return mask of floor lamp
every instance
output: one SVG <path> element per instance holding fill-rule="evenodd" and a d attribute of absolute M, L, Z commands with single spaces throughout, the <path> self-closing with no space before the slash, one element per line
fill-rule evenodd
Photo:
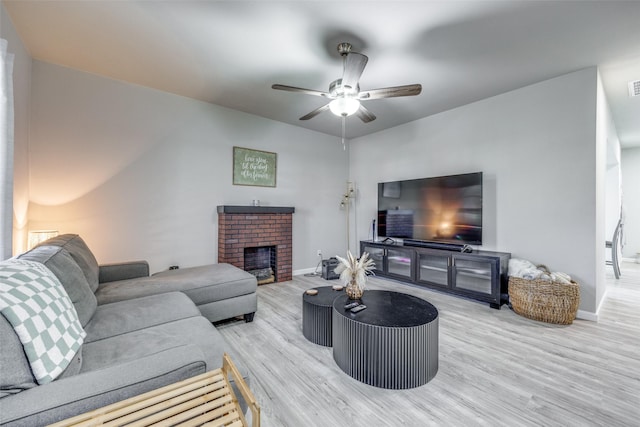
<path fill-rule="evenodd" d="M 350 208 L 351 200 L 355 198 L 355 190 L 353 182 L 348 181 L 347 184 L 346 191 L 343 195 L 341 203 L 341 208 L 345 208 L 346 216 L 346 225 L 347 245 L 347 249 L 349 252 L 350 248 Z"/>

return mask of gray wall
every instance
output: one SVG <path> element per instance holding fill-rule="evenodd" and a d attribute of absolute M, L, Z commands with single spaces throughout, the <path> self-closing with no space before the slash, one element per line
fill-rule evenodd
<path fill-rule="evenodd" d="M 596 108 L 607 108 L 598 104 L 597 69 L 589 68 L 471 104 L 375 134 L 355 139 L 350 144 L 350 175 L 358 186 L 356 219 L 359 239 L 367 239 L 371 221 L 376 216 L 377 182 L 484 171 L 483 249 L 511 252 L 513 256 L 544 264 L 553 270 L 568 272 L 582 285 L 582 299 L 580 309 L 587 318 L 593 318 L 604 292 L 604 257 L 604 204 L 604 178 L 606 162 L 606 142 L 596 135 Z M 606 120 L 600 120 L 597 125 L 606 128 Z M 607 128 L 599 132 L 607 135 Z"/>
<path fill-rule="evenodd" d="M 622 149 L 621 163 L 624 215 L 625 223 L 623 241 L 625 245 L 623 249 L 623 257 L 628 258 L 635 259 L 637 253 L 640 253 L 640 151 L 640 147 Z"/>
<path fill-rule="evenodd" d="M 345 221 L 339 203 L 347 178 L 348 160 L 339 139 L 206 103 L 41 62 L 34 60 L 32 77 L 31 166 L 29 218 L 31 230 L 54 228 L 62 232 L 80 233 L 102 263 L 136 259 L 149 259 L 152 271 L 164 270 L 171 265 L 189 266 L 217 262 L 217 205 L 249 205 L 253 199 L 260 199 L 263 205 L 296 207 L 293 222 L 293 270 L 315 267 L 318 261 L 316 250 L 321 249 L 326 256 L 344 252 Z M 232 146 L 253 148 L 277 153 L 277 188 L 232 186 Z"/>

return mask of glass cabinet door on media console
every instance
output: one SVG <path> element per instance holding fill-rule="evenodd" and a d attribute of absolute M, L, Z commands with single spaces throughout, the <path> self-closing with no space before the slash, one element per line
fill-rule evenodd
<path fill-rule="evenodd" d="M 452 289 L 467 292 L 479 293 L 491 296 L 497 291 L 499 291 L 499 287 L 494 286 L 493 278 L 499 277 L 498 264 L 498 259 L 494 258 L 488 258 L 472 257 L 461 254 L 452 254 L 451 271 L 452 279 L 451 281 Z"/>
<path fill-rule="evenodd" d="M 366 252 L 368 253 L 370 258 L 375 262 L 375 268 L 376 272 L 384 272 L 384 264 L 385 248 L 381 247 L 377 247 L 369 245 L 363 245 L 362 248 L 361 253 Z"/>
<path fill-rule="evenodd" d="M 406 279 L 413 280 L 414 251 L 410 249 L 406 249 L 401 247 L 394 247 L 389 245 L 381 246 L 363 243 L 361 245 L 361 253 L 367 252 L 376 264 L 376 274 L 380 274 L 385 276 L 402 278 Z"/>
<path fill-rule="evenodd" d="M 424 282 L 433 285 L 444 287 L 448 287 L 449 277 L 449 254 L 441 251 L 422 250 L 418 252 L 418 263 L 417 280 L 420 282 Z"/>
<path fill-rule="evenodd" d="M 413 251 L 393 248 L 388 248 L 386 255 L 387 267 L 386 271 L 388 275 L 398 276 L 413 279 L 412 269 L 413 271 Z"/>

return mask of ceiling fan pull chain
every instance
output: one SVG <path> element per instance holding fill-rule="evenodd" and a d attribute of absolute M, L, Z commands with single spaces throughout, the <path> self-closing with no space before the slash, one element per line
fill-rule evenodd
<path fill-rule="evenodd" d="M 343 150 L 346 151 L 345 139 L 346 125 L 346 115 L 343 115 L 342 118 L 342 140 Z"/>

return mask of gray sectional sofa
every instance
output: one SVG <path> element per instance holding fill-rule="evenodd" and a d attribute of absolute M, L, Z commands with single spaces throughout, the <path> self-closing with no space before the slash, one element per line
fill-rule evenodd
<path fill-rule="evenodd" d="M 166 271 L 149 277 L 147 263 L 139 262 L 100 266 L 83 240 L 78 235 L 63 235 L 42 244 L 17 258 L 43 264 L 60 280 L 73 305 L 86 336 L 80 349 L 61 375 L 50 383 L 40 385 L 36 382 L 20 341 L 9 321 L 0 314 L 0 424 L 4 426 L 34 426 L 43 425 L 66 418 L 220 367 L 223 353 L 229 353 L 247 380 L 246 370 L 211 322 L 241 315 L 249 322 L 257 308 L 255 276 L 231 266 L 222 264 Z"/>

